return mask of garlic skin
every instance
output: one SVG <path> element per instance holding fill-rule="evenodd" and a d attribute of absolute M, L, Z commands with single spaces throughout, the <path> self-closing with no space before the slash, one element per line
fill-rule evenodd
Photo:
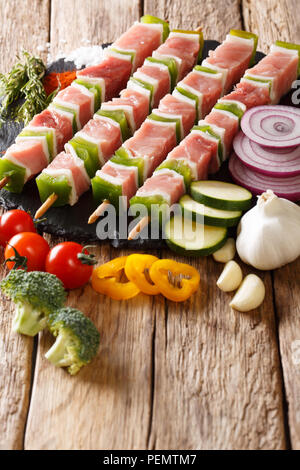
<path fill-rule="evenodd" d="M 212 254 L 215 261 L 222 263 L 226 263 L 234 258 L 236 250 L 235 240 L 232 238 L 228 238 L 224 246 Z"/>
<path fill-rule="evenodd" d="M 264 300 L 265 294 L 265 287 L 263 282 L 257 275 L 253 274 L 248 274 L 244 279 L 242 283 L 230 303 L 230 307 L 241 312 L 247 312 L 256 308 L 260 306 Z"/>
<path fill-rule="evenodd" d="M 242 270 L 239 265 L 235 261 L 231 260 L 232 261 L 227 262 L 220 276 L 217 281 L 217 285 L 221 290 L 225 292 L 229 292 L 237 289 L 241 283 L 243 278 Z"/>
<path fill-rule="evenodd" d="M 278 268 L 295 260 L 300 254 L 300 207 L 291 201 L 278 197 L 270 190 L 268 190 L 259 197 L 256 206 L 246 213 L 241 220 L 238 229 L 238 235 L 236 243 L 237 252 L 242 260 L 246 263 L 260 270 L 269 270 Z"/>

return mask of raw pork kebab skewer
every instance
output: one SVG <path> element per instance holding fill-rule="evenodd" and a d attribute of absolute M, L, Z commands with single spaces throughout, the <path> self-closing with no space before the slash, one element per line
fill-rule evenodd
<path fill-rule="evenodd" d="M 136 22 L 109 47 L 105 49 L 103 59 L 98 65 L 85 68 L 77 72 L 77 79 L 67 88 L 59 92 L 47 109 L 36 115 L 27 127 L 23 129 L 16 139 L 16 143 L 9 147 L 5 154 L 0 160 L 0 187 L 18 193 L 22 192 L 25 183 L 41 171 L 63 150 L 64 146 L 76 132 L 81 130 L 99 108 L 102 103 L 115 97 L 126 86 L 131 74 L 135 72 L 149 55 L 162 44 L 169 34 L 169 24 L 161 19 L 147 15 L 141 17 L 140 22 Z M 111 120 L 105 121 L 111 124 Z"/>
<path fill-rule="evenodd" d="M 232 148 L 233 139 L 239 130 L 239 122 L 246 110 L 256 106 L 272 104 L 277 104 L 280 100 L 291 88 L 299 73 L 299 66 L 300 46 L 277 41 L 270 49 L 270 53 L 252 68 L 246 71 L 244 76 L 233 92 L 221 98 L 206 118 L 202 120 L 193 128 L 191 133 L 174 149 L 169 153 L 166 159 L 130 200 L 130 206 L 137 203 L 145 205 L 150 215 L 152 203 L 158 207 L 169 206 L 178 201 L 190 188 L 191 182 L 198 180 L 206 180 L 208 175 L 216 172 L 227 158 Z M 133 239 L 146 226 L 150 219 L 149 215 L 140 220 L 129 235 L 129 239 Z M 158 218 L 160 215 L 158 208 Z"/>
<path fill-rule="evenodd" d="M 102 104 L 100 109 L 94 116 L 74 137 L 65 147 L 65 152 L 61 152 L 42 172 L 36 180 L 43 205 L 37 212 L 37 216 L 41 216 L 51 205 L 59 206 L 67 204 L 74 205 L 82 193 L 89 189 L 91 180 L 97 172 L 114 153 L 141 125 L 153 108 L 157 107 L 161 99 L 173 89 L 178 80 L 182 79 L 202 57 L 203 41 L 202 31 L 187 31 L 173 30 L 163 44 L 153 52 L 152 57 L 146 58 L 142 67 L 138 68 L 128 82 L 127 88 L 120 93 L 120 97 Z M 169 140 L 175 139 L 173 129 L 176 124 L 169 122 L 169 116 L 161 112 L 159 118 L 154 112 L 151 119 L 153 129 L 158 129 L 161 133 L 162 127 L 170 134 Z M 185 102 L 180 101 L 181 106 L 187 106 Z"/>
<path fill-rule="evenodd" d="M 157 110 L 153 111 L 133 137 L 127 141 L 103 167 L 92 180 L 93 195 L 97 204 L 101 203 L 89 219 L 89 223 L 94 222 L 111 202 L 118 210 L 127 209 L 127 203 L 137 190 L 165 158 L 170 151 L 188 134 L 194 124 L 206 116 L 221 96 L 231 90 L 234 84 L 238 82 L 248 67 L 254 61 L 257 43 L 257 35 L 243 31 L 231 30 L 221 45 L 209 53 L 209 57 L 198 66 L 180 82 L 179 82 L 172 95 L 168 95 L 161 100 Z M 178 175 L 173 171 L 164 167 L 160 174 L 164 178 L 173 173 Z M 124 207 L 119 207 L 119 202 L 125 203 Z"/>

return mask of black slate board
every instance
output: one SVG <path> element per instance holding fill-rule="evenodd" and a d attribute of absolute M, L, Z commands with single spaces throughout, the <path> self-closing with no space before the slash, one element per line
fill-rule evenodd
<path fill-rule="evenodd" d="M 101 243 L 97 236 L 96 231 L 97 224 L 88 225 L 87 222 L 88 217 L 96 207 L 93 200 L 91 191 L 87 191 L 73 207 L 68 206 L 50 209 L 46 215 L 47 220 L 40 225 L 40 229 L 48 233 L 68 239 L 81 242 L 97 242 Z M 17 194 L 11 193 L 3 189 L 0 192 L 0 205 L 7 210 L 19 208 L 34 214 L 41 204 L 35 181 L 35 179 L 26 184 L 22 194 Z M 165 247 L 163 240 L 155 240 L 139 238 L 130 242 L 125 239 L 120 240 L 119 237 L 118 227 L 113 233 L 112 237 L 109 241 L 115 247 L 129 247 L 146 250 L 159 249 Z M 19 133 L 22 126 L 11 122 L 6 122 L 0 130 L 0 152 L 3 153 L 12 144 Z M 66 70 L 71 70 L 75 68 L 74 63 L 60 59 L 49 66 L 47 73 L 54 71 L 60 72 Z M 207 57 L 208 51 L 216 48 L 220 44 L 216 41 L 207 39 L 204 43 L 203 58 Z M 225 167 L 219 177 L 229 179 L 228 173 Z M 256 58 L 258 62 L 265 54 L 257 51 Z M 283 104 L 291 104 L 289 100 Z"/>

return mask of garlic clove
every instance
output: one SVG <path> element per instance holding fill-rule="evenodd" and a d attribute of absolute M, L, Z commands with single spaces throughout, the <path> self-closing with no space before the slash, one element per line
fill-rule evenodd
<path fill-rule="evenodd" d="M 265 287 L 263 282 L 257 275 L 253 274 L 248 274 L 244 279 L 238 290 L 230 303 L 230 307 L 231 307 L 241 312 L 247 312 L 256 308 L 260 306 L 264 300 L 265 294 Z"/>
<path fill-rule="evenodd" d="M 238 288 L 242 281 L 243 277 L 242 271 L 239 265 L 235 261 L 231 260 L 231 261 L 227 262 L 220 276 L 217 281 L 217 285 L 221 290 L 225 292 L 229 292 L 234 290 Z"/>
<path fill-rule="evenodd" d="M 228 238 L 224 246 L 218 250 L 214 253 L 213 252 L 213 257 L 217 262 L 226 263 L 234 258 L 236 250 L 236 246 L 235 241 L 233 238 Z"/>

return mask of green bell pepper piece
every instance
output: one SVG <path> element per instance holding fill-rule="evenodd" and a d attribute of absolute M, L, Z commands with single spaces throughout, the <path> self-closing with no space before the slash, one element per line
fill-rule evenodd
<path fill-rule="evenodd" d="M 23 129 L 19 135 L 21 137 L 29 137 L 42 136 L 46 136 L 46 139 L 49 153 L 50 157 L 50 161 L 54 159 L 53 158 L 57 155 L 54 155 L 54 144 L 53 139 L 55 138 L 54 135 L 46 130 L 45 131 L 41 131 L 33 130 Z"/>
<path fill-rule="evenodd" d="M 176 124 L 176 137 L 177 143 L 179 143 L 183 137 L 181 134 L 181 123 L 179 118 L 169 118 L 160 116 L 155 114 L 156 113 L 152 113 L 146 118 L 148 119 L 160 122 L 175 122 Z"/>
<path fill-rule="evenodd" d="M 271 94 L 272 83 L 272 80 L 270 79 L 266 79 L 253 77 L 251 76 L 246 75 L 242 78 L 246 78 L 245 79 L 261 83 L 265 83 L 269 84 L 269 90 Z"/>
<path fill-rule="evenodd" d="M 187 90 L 178 86 L 177 85 L 176 89 L 179 93 L 194 101 L 195 102 L 195 106 L 196 114 L 195 122 L 198 122 L 199 118 L 199 100 L 198 96 Z"/>
<path fill-rule="evenodd" d="M 188 188 L 193 180 L 192 173 L 190 167 L 183 161 L 185 160 L 177 159 L 179 160 L 173 159 L 170 159 L 166 160 L 157 167 L 156 171 L 163 169 L 169 169 L 175 171 L 181 175 L 182 175 L 184 179 L 185 187 Z"/>
<path fill-rule="evenodd" d="M 94 177 L 95 173 L 99 169 L 101 165 L 98 152 L 98 148 L 96 144 L 87 141 L 80 136 L 76 136 L 68 142 L 75 150 L 78 157 L 83 160 L 86 170 L 90 178 Z"/>
<path fill-rule="evenodd" d="M 199 64 L 202 60 L 202 56 L 204 43 L 203 33 L 202 31 L 186 30 L 175 29 L 171 31 L 174 32 L 182 33 L 187 34 L 197 34 L 199 37 L 199 47 L 198 58 L 198 62 Z"/>
<path fill-rule="evenodd" d="M 151 217 L 151 221 L 157 221 L 161 224 L 164 215 L 168 209 L 169 205 L 167 201 L 160 195 L 155 195 L 151 196 L 133 196 L 130 200 L 130 206 L 137 204 L 144 205 L 148 213 Z"/>
<path fill-rule="evenodd" d="M 120 209 L 119 204 L 119 199 L 122 195 L 122 185 L 115 185 L 109 182 L 97 175 L 91 180 L 92 186 L 92 190 L 94 199 L 97 204 L 99 204 L 105 200 L 109 200 L 110 204 L 111 204 L 118 210 Z"/>
<path fill-rule="evenodd" d="M 158 59 L 151 57 L 149 57 L 145 60 L 154 63 L 160 63 L 165 65 L 168 67 L 171 83 L 171 91 L 173 90 L 177 82 L 178 72 L 177 65 L 175 59 L 171 58 L 162 59 Z"/>
<path fill-rule="evenodd" d="M 217 102 L 214 107 L 215 109 L 224 110 L 230 112 L 239 118 L 239 122 L 240 121 L 244 113 L 244 112 L 237 104 L 233 103 L 227 103 Z"/>
<path fill-rule="evenodd" d="M 147 82 L 138 78 L 132 77 L 131 76 L 130 81 L 141 87 L 150 91 L 149 108 L 149 114 L 151 111 L 153 102 L 154 86 Z"/>
<path fill-rule="evenodd" d="M 127 55 L 130 56 L 131 60 L 131 63 L 133 63 L 136 55 L 136 53 L 132 51 L 133 52 L 127 51 L 125 51 L 121 49 L 119 49 L 115 47 L 112 47 L 109 49 L 119 54 Z"/>
<path fill-rule="evenodd" d="M 101 92 L 102 94 L 101 86 L 96 84 L 93 84 L 87 81 L 83 78 L 79 78 L 75 80 L 75 84 L 76 83 L 83 86 L 93 93 L 94 97 L 94 112 L 95 112 L 100 108 L 101 104 Z"/>
<path fill-rule="evenodd" d="M 193 70 L 208 73 L 215 74 L 220 73 L 214 69 L 204 66 L 200 65 L 196 65 Z"/>
<path fill-rule="evenodd" d="M 60 110 L 67 112 L 73 115 L 73 120 L 72 125 L 73 129 L 73 133 L 74 135 L 77 131 L 76 113 L 73 109 L 66 107 L 68 106 L 63 106 L 54 102 L 52 102 L 51 105 L 52 106 L 57 109 Z"/>
<path fill-rule="evenodd" d="M 218 155 L 220 163 L 220 166 L 223 161 L 224 157 L 224 155 L 223 146 L 221 141 L 221 137 L 213 131 L 213 129 L 208 125 L 197 125 L 192 128 L 192 130 L 199 130 L 217 139 L 218 141 Z"/>
<path fill-rule="evenodd" d="M 9 160 L 4 157 L 0 159 L 0 179 L 5 177 L 9 177 L 9 182 L 3 187 L 7 190 L 16 193 L 21 193 L 23 189 L 25 182 L 25 178 L 26 172 L 25 168 L 20 166 L 13 163 Z"/>
<path fill-rule="evenodd" d="M 138 169 L 138 173 L 139 185 L 142 185 L 144 181 L 144 168 L 145 162 L 143 158 L 141 157 L 133 157 L 127 152 L 126 148 L 122 147 L 120 147 L 115 153 L 115 154 L 111 159 L 111 161 L 117 164 L 123 165 L 126 166 L 136 166 Z"/>
<path fill-rule="evenodd" d="M 297 50 L 298 52 L 299 59 L 298 66 L 298 77 L 300 74 L 300 45 L 297 45 L 297 44 L 280 41 L 276 41 L 275 44 L 276 45 L 280 47 L 281 47 L 292 50 Z"/>
<path fill-rule="evenodd" d="M 254 45 L 252 54 L 249 65 L 251 66 L 252 65 L 255 63 L 255 57 L 257 46 L 258 41 L 258 37 L 256 34 L 249 32 L 241 30 L 238 30 L 232 29 L 229 34 L 235 36 L 240 37 L 246 39 L 253 39 L 254 41 Z"/>
<path fill-rule="evenodd" d="M 168 22 L 161 19 L 157 17 L 147 14 L 143 16 L 142 16 L 140 20 L 141 23 L 151 24 L 162 24 L 163 26 L 163 42 L 166 40 L 170 32 L 169 26 Z"/>
<path fill-rule="evenodd" d="M 49 196 L 54 193 L 59 197 L 57 199 L 52 206 L 56 207 L 66 205 L 69 203 L 69 199 L 71 191 L 71 187 L 66 177 L 62 175 L 54 177 L 44 173 L 41 173 L 36 179 L 36 181 L 40 196 L 42 202 L 46 201 Z"/>
<path fill-rule="evenodd" d="M 121 110 L 103 110 L 99 109 L 96 114 L 109 118 L 115 121 L 119 124 L 121 129 L 122 137 L 123 142 L 129 138 L 132 134 L 128 125 L 126 117 L 125 112 Z"/>

